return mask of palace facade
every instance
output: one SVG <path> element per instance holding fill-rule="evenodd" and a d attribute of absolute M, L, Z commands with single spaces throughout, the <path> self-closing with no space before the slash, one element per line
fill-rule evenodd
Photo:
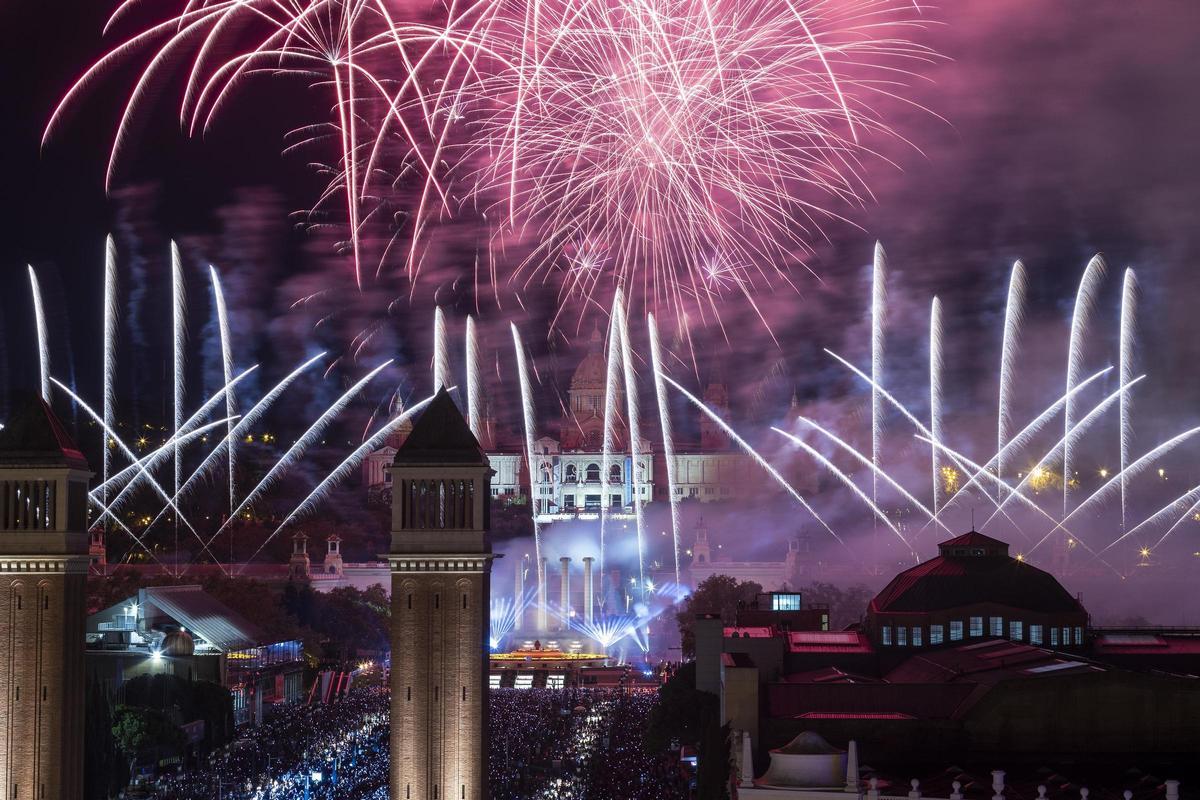
<path fill-rule="evenodd" d="M 632 510 L 636 500 L 645 503 L 670 500 L 668 466 L 652 395 L 642 392 L 643 419 L 635 457 L 626 426 L 626 402 L 623 386 L 614 392 L 612 448 L 607 463 L 604 457 L 604 423 L 607 369 L 602 337 L 597 329 L 590 337 L 588 349 L 572 375 L 562 416 L 546 427 L 554 431 L 534 439 L 535 470 L 529 470 L 519 430 L 506 437 L 492 433 L 491 420 L 482 438 L 493 474 L 491 496 L 512 502 L 531 502 L 540 518 L 556 518 Z M 734 449 L 729 438 L 716 422 L 702 414 L 699 423 L 699 441 L 680 439 L 679 420 L 673 420 L 675 444 L 672 462 L 676 499 L 709 502 L 738 499 L 751 491 L 753 474 L 746 454 Z M 402 425 L 383 447 L 365 458 L 362 478 L 371 503 L 389 503 L 391 492 L 387 468 L 412 429 Z M 729 394 L 723 383 L 711 382 L 704 391 L 704 403 L 723 419 L 729 419 Z"/>

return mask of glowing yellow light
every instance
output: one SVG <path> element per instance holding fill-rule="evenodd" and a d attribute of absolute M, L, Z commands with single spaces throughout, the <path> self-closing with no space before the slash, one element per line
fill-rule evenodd
<path fill-rule="evenodd" d="M 1016 557 L 1016 560 L 1020 562 L 1024 562 L 1025 558 L 1023 554 L 1022 553 L 1018 553 Z"/>
<path fill-rule="evenodd" d="M 1139 551 L 1142 558 L 1148 558 L 1151 552 L 1149 548 L 1143 547 Z"/>
<path fill-rule="evenodd" d="M 1165 469 L 1160 467 L 1157 471 L 1160 478 L 1165 478 Z"/>
<path fill-rule="evenodd" d="M 1098 471 L 1101 478 L 1107 478 L 1109 473 L 1108 468 L 1102 468 Z"/>
<path fill-rule="evenodd" d="M 939 469 L 944 492 L 949 495 L 957 492 L 960 487 L 960 474 L 955 468 L 948 466 L 943 466 Z"/>

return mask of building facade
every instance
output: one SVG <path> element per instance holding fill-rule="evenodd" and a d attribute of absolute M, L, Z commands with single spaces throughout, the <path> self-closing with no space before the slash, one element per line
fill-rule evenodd
<path fill-rule="evenodd" d="M 85 581 L 89 562 L 86 508 L 90 472 L 84 458 L 46 402 L 32 400 L 0 434 L 0 640 L 4 657 L 0 661 L 0 696 L 4 697 L 0 725 L 0 781 L 5 797 L 15 800 L 47 800 L 82 797 L 83 751 Z"/>
<path fill-rule="evenodd" d="M 489 461 L 448 393 L 442 389 L 417 421 L 391 466 L 393 506 L 392 541 L 387 557 L 392 575 L 391 761 L 389 781 L 391 797 L 412 800 L 481 800 L 487 797 L 487 681 L 491 554 L 489 527 L 491 471 Z"/>
<path fill-rule="evenodd" d="M 635 502 L 647 503 L 671 500 L 666 457 L 660 444 L 647 436 L 659 433 L 657 418 L 644 419 L 634 456 L 625 421 L 627 409 L 623 387 L 613 391 L 611 448 L 607 461 L 604 457 L 604 421 L 607 390 L 607 362 L 600 333 L 596 329 L 589 340 L 588 349 L 572 375 L 563 407 L 565 414 L 541 429 L 545 433 L 533 442 L 534 467 L 531 471 L 519 436 L 511 447 L 501 447 L 489 440 L 486 455 L 494 474 L 490 492 L 493 499 L 528 500 L 539 517 L 579 516 L 595 513 L 632 511 Z M 676 441 L 673 455 L 674 499 L 712 502 L 741 499 L 762 484 L 746 455 L 734 449 L 724 429 L 707 415 L 699 415 L 699 442 Z M 412 427 L 403 425 L 383 446 L 364 459 L 363 478 L 370 502 L 387 504 L 392 491 L 388 469 Z M 729 419 L 729 395 L 723 383 L 708 383 L 703 401 L 721 418 Z"/>

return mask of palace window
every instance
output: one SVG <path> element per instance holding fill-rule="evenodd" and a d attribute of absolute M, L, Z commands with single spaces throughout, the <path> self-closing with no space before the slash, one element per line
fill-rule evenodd
<path fill-rule="evenodd" d="M 972 637 L 981 637 L 983 634 L 983 617 L 972 616 L 970 617 L 969 630 L 969 635 Z"/>
<path fill-rule="evenodd" d="M 1059 628 L 1051 626 L 1049 630 L 1050 636 L 1050 646 L 1059 646 Z"/>
<path fill-rule="evenodd" d="M 576 482 L 578 478 L 577 467 L 573 464 L 568 464 L 565 471 L 565 480 L 568 482 Z"/>
<path fill-rule="evenodd" d="M 950 621 L 950 641 L 960 641 L 963 637 L 963 622 L 960 620 Z"/>
<path fill-rule="evenodd" d="M 935 645 L 942 644 L 944 637 L 944 626 L 936 624 L 930 626 L 930 644 Z"/>
<path fill-rule="evenodd" d="M 1082 627 L 1075 627 L 1074 630 L 1075 634 L 1074 645 L 1082 645 Z"/>
<path fill-rule="evenodd" d="M 1033 644 L 1038 645 L 1042 644 L 1042 634 L 1043 626 L 1041 625 L 1031 624 L 1029 629 L 1030 637 L 1030 643 Z"/>
<path fill-rule="evenodd" d="M 914 647 L 918 647 L 922 646 L 922 628 L 918 626 L 914 626 L 912 629 L 912 644 Z"/>
<path fill-rule="evenodd" d="M 892 630 L 891 626 L 883 626 L 881 630 L 881 643 L 885 646 L 890 646 L 892 643 Z"/>
<path fill-rule="evenodd" d="M 609 476 L 609 481 L 612 483 L 620 483 L 622 480 L 622 470 L 621 466 L 617 464 L 610 465 Z"/>
<path fill-rule="evenodd" d="M 897 638 L 897 646 L 907 646 L 907 628 L 904 626 L 898 626 L 896 630 Z"/>
<path fill-rule="evenodd" d="M 1003 617 L 989 617 L 990 632 L 989 630 L 991 636 L 999 637 L 1003 636 Z"/>
<path fill-rule="evenodd" d="M 586 480 L 589 482 L 599 482 L 600 478 L 600 464 L 592 463 L 586 467 Z"/>
<path fill-rule="evenodd" d="M 564 504 L 566 508 L 575 508 L 575 494 L 568 494 L 564 496 Z"/>
<path fill-rule="evenodd" d="M 1011 620 L 1009 624 L 1009 638 L 1015 641 L 1020 641 L 1023 637 L 1023 622 L 1018 620 Z"/>

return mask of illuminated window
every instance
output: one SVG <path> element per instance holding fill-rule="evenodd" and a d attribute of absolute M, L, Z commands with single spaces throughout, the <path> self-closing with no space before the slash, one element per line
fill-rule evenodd
<path fill-rule="evenodd" d="M 1050 638 L 1050 646 L 1059 646 L 1059 628 L 1051 626 L 1049 630 Z"/>
<path fill-rule="evenodd" d="M 489 673 L 489 688 L 495 689 L 500 688 L 501 684 L 502 676 L 500 673 Z"/>
<path fill-rule="evenodd" d="M 960 641 L 963 637 L 963 624 L 961 620 L 950 621 L 950 641 Z"/>
<path fill-rule="evenodd" d="M 1074 630 L 1074 645 L 1082 645 L 1082 627 L 1075 627 Z"/>
<path fill-rule="evenodd" d="M 1013 620 L 1009 624 L 1009 638 L 1015 641 L 1020 641 L 1023 637 L 1023 621 Z"/>
<path fill-rule="evenodd" d="M 983 634 L 983 618 L 981 617 L 971 616 L 969 622 L 969 635 L 972 637 L 981 637 Z"/>
<path fill-rule="evenodd" d="M 801 595 L 797 593 L 793 594 L 772 594 L 771 599 L 773 611 L 797 611 L 801 610 Z"/>
<path fill-rule="evenodd" d="M 990 617 L 989 622 L 990 628 L 989 632 L 991 636 L 1002 637 L 1003 635 L 1003 617 Z"/>
<path fill-rule="evenodd" d="M 1069 646 L 1071 643 L 1071 636 L 1069 627 L 1063 627 L 1061 635 L 1062 639 L 1062 644 L 1065 646 Z"/>
<path fill-rule="evenodd" d="M 1042 625 L 1031 624 L 1029 629 L 1030 637 L 1030 643 L 1033 644 L 1038 645 L 1042 644 Z"/>
<path fill-rule="evenodd" d="M 892 643 L 892 631 L 891 626 L 883 626 L 881 630 L 881 643 L 885 646 L 890 646 Z"/>
<path fill-rule="evenodd" d="M 923 644 L 922 640 L 923 636 L 921 627 L 915 626 L 912 629 L 912 634 L 911 638 L 913 647 L 919 647 Z"/>
<path fill-rule="evenodd" d="M 898 626 L 896 630 L 897 638 L 897 646 L 907 646 L 907 628 L 904 626 Z"/>
<path fill-rule="evenodd" d="M 939 624 L 930 626 L 930 645 L 937 645 L 943 643 L 944 637 L 944 626 Z"/>
<path fill-rule="evenodd" d="M 552 674 L 547 676 L 547 688 L 554 689 L 562 689 L 565 685 L 565 675 L 561 674 Z"/>

